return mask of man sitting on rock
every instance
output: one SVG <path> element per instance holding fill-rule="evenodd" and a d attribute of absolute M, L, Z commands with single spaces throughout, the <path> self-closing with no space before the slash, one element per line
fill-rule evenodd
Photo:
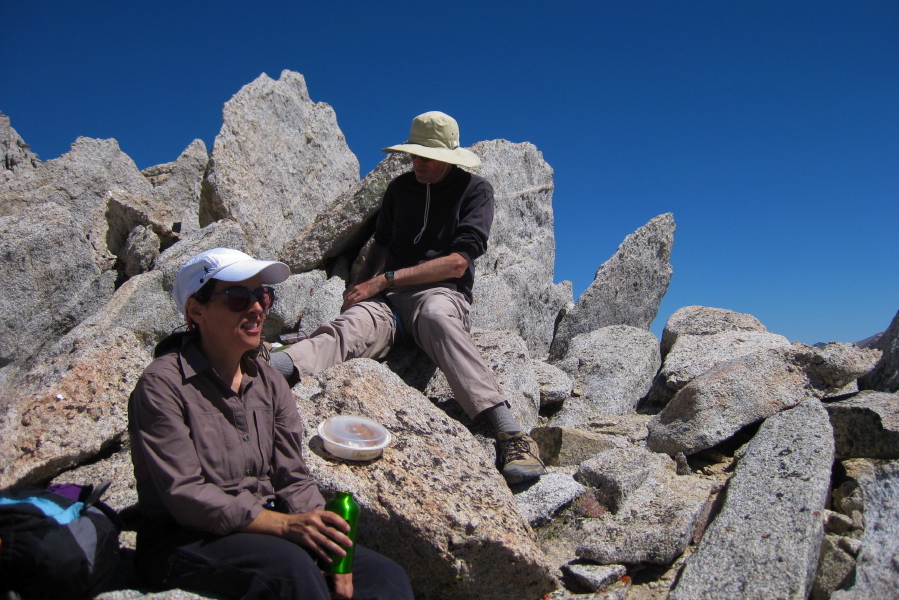
<path fill-rule="evenodd" d="M 469 314 L 474 276 L 474 260 L 485 252 L 494 214 L 493 188 L 487 180 L 460 168 L 480 165 L 479 157 L 459 145 L 459 127 L 453 118 L 440 112 L 429 112 L 414 118 L 408 142 L 382 150 L 409 154 L 413 170 L 394 179 L 385 190 L 373 240 L 358 276 L 344 293 L 343 314 L 284 351 L 272 353 L 272 364 L 290 380 L 318 373 L 331 366 L 353 358 L 383 359 L 400 336 L 409 334 L 445 374 L 457 401 L 471 418 L 487 417 L 497 430 L 500 469 L 509 484 L 536 478 L 545 472 L 535 441 L 521 429 L 494 377 L 471 338 Z"/>

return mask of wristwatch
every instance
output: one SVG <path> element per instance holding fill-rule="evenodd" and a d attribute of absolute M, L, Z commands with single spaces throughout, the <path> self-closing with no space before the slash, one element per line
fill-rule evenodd
<path fill-rule="evenodd" d="M 386 279 L 388 283 L 388 287 L 393 287 L 395 282 L 395 272 L 391 271 L 388 271 L 384 273 Z"/>

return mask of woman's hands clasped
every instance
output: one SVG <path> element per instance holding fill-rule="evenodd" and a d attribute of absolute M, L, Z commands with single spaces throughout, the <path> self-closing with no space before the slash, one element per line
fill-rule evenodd
<path fill-rule="evenodd" d="M 343 556 L 347 553 L 343 547 L 350 547 L 354 543 L 344 534 L 350 530 L 350 526 L 342 517 L 329 511 L 319 510 L 296 514 L 285 514 L 264 509 L 253 521 L 243 528 L 243 532 L 262 533 L 283 537 L 307 548 L 326 562 L 331 562 L 332 555 Z M 332 597 L 339 599 L 350 599 L 353 594 L 352 573 L 333 575 Z"/>
<path fill-rule="evenodd" d="M 352 541 L 344 534 L 350 530 L 349 524 L 340 516 L 332 512 L 321 510 L 316 510 L 298 514 L 281 515 L 284 519 L 284 530 L 283 537 L 302 545 L 329 562 L 333 554 L 343 557 L 346 553 L 344 547 L 352 546 Z"/>
<path fill-rule="evenodd" d="M 296 514 L 286 514 L 264 509 L 253 521 L 243 528 L 243 532 L 262 533 L 283 537 L 307 548 L 327 562 L 331 562 L 331 555 L 345 556 L 346 552 L 343 547 L 352 547 L 352 541 L 344 534 L 350 530 L 349 524 L 337 514 L 322 510 L 317 510 Z"/>
<path fill-rule="evenodd" d="M 310 512 L 292 515 L 287 515 L 287 530 L 284 537 L 313 550 L 317 554 L 329 562 L 333 553 L 342 556 L 347 552 L 340 546 L 347 547 L 352 546 L 352 541 L 342 532 L 348 532 L 350 528 L 349 524 L 340 516 L 328 511 L 317 510 Z M 352 573 L 333 575 L 332 597 L 336 599 L 351 599 L 353 595 Z"/>

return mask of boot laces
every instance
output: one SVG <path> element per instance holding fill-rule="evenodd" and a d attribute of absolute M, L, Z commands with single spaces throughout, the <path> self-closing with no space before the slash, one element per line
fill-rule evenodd
<path fill-rule="evenodd" d="M 506 442 L 505 451 L 506 462 L 525 459 L 528 456 L 532 456 L 527 440 L 520 437 L 518 438 L 512 438 Z"/>

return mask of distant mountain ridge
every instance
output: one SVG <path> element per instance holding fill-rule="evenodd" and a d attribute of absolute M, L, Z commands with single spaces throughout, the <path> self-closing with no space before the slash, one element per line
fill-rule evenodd
<path fill-rule="evenodd" d="M 870 348 L 874 346 L 877 342 L 883 336 L 884 332 L 880 332 L 855 343 L 859 348 Z M 813 344 L 813 347 L 822 348 L 826 346 L 828 342 L 820 342 Z"/>

